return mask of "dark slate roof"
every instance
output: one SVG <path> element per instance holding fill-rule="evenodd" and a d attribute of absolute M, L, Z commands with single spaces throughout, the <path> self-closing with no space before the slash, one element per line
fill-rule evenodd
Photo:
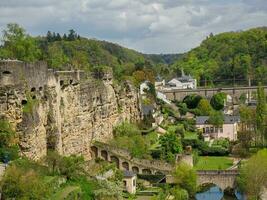
<path fill-rule="evenodd" d="M 234 116 L 228 115 L 224 115 L 224 124 L 234 124 L 232 123 L 240 122 L 240 116 Z M 207 122 L 209 118 L 209 116 L 197 116 L 196 119 L 196 124 L 199 125 L 204 124 L 208 124 L 208 122 Z"/>
<path fill-rule="evenodd" d="M 188 75 L 183 75 L 185 76 L 182 76 L 176 79 L 182 82 L 188 81 L 192 79 L 193 79 L 190 75 L 186 76 Z"/>
<path fill-rule="evenodd" d="M 133 177 L 137 175 L 135 173 L 131 171 L 125 170 L 124 172 L 123 170 L 124 177 L 130 177 L 128 178 Z"/>

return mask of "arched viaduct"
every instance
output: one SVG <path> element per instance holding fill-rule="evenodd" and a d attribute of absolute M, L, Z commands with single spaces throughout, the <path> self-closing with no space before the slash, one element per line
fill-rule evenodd
<path fill-rule="evenodd" d="M 138 174 L 169 174 L 175 166 L 162 161 L 156 160 L 150 160 L 134 158 L 127 151 L 110 146 L 108 144 L 98 143 L 100 142 L 95 142 L 93 146 L 91 146 L 91 151 L 93 159 L 94 158 L 100 158 L 107 161 L 115 163 L 119 169 L 132 171 Z"/>
<path fill-rule="evenodd" d="M 257 86 L 252 86 L 248 87 L 239 87 L 219 88 L 209 88 L 189 89 L 165 89 L 161 90 L 162 93 L 166 95 L 167 99 L 171 100 L 175 100 L 182 101 L 187 95 L 196 94 L 198 95 L 207 97 L 209 99 L 215 94 L 219 92 L 223 92 L 231 96 L 234 102 L 237 102 L 239 99 L 241 95 L 245 94 L 248 98 L 253 96 L 253 93 L 257 92 Z M 267 92 L 267 86 L 263 86 L 265 91 Z"/>
<path fill-rule="evenodd" d="M 150 160 L 133 158 L 127 151 L 110 146 L 110 145 L 98 142 L 95 142 L 93 146 L 91 146 L 91 152 L 93 158 L 100 158 L 107 161 L 115 163 L 119 169 L 123 170 L 127 170 L 135 172 L 137 174 L 144 174 L 153 175 L 162 174 L 166 175 L 166 183 L 175 183 L 175 180 L 171 173 L 175 166 L 162 161 L 156 160 Z M 238 170 L 197 170 L 197 185 L 203 185 L 212 183 L 224 190 L 229 187 L 234 189 L 236 182 L 236 178 L 239 173 Z"/>

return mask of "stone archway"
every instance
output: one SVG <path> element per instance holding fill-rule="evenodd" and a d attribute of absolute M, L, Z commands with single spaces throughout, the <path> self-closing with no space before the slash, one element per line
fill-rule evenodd
<path fill-rule="evenodd" d="M 124 170 L 128 170 L 129 172 L 129 163 L 125 161 L 125 162 L 122 163 L 122 167 Z"/>
<path fill-rule="evenodd" d="M 120 164 L 119 159 L 119 158 L 115 156 L 111 156 L 110 158 L 112 163 L 116 163 L 115 164 L 118 169 L 120 166 L 119 162 Z"/>
<path fill-rule="evenodd" d="M 108 161 L 108 152 L 106 150 L 102 150 L 101 152 L 101 156 L 104 160 Z"/>
<path fill-rule="evenodd" d="M 133 166 L 132 169 L 133 172 L 137 174 L 139 174 L 139 168 L 135 166 Z"/>
<path fill-rule="evenodd" d="M 142 174 L 147 174 L 148 175 L 152 174 L 152 171 L 149 169 L 143 169 L 142 172 Z"/>
<path fill-rule="evenodd" d="M 155 175 L 164 175 L 162 172 L 158 171 L 157 172 L 156 170 Z"/>
<path fill-rule="evenodd" d="M 91 155 L 93 159 L 94 159 L 98 157 L 98 148 L 94 146 L 91 146 Z"/>

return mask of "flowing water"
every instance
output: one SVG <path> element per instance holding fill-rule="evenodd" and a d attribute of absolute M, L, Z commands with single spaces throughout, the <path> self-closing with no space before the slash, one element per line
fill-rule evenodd
<path fill-rule="evenodd" d="M 195 197 L 196 200 L 245 200 L 245 199 L 241 193 L 237 192 L 236 193 L 236 197 L 228 197 L 224 196 L 223 191 L 221 191 L 219 187 L 215 186 L 213 186 L 204 192 L 198 193 L 197 193 Z"/>

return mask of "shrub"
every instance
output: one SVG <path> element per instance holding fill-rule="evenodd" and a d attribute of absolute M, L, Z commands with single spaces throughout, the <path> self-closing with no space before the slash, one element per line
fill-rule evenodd
<path fill-rule="evenodd" d="M 197 107 L 199 103 L 202 98 L 201 96 L 194 94 L 190 95 L 189 95 L 184 98 L 183 101 L 187 106 L 187 108 L 192 109 L 196 108 Z"/>
<path fill-rule="evenodd" d="M 113 133 L 115 137 L 125 136 L 129 136 L 129 137 L 137 135 L 141 135 L 141 132 L 136 125 L 133 124 L 128 122 L 124 122 L 114 128 Z"/>
<path fill-rule="evenodd" d="M 211 98 L 210 102 L 211 106 L 216 110 L 222 110 L 224 107 L 224 103 L 226 99 L 226 94 L 221 92 L 216 94 Z"/>
<path fill-rule="evenodd" d="M 27 199 L 47 199 L 47 196 L 49 189 L 48 185 L 45 185 L 43 180 L 41 176 L 37 174 L 34 170 L 30 169 L 25 170 L 14 165 L 13 165 L 9 167 L 8 167 L 1 183 L 2 189 L 1 194 L 2 192 L 2 197 L 5 199 L 22 199 L 20 200 Z"/>

